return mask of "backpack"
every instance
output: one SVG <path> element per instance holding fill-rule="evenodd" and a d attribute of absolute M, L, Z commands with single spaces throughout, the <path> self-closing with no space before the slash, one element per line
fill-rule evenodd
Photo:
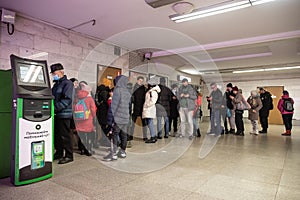
<path fill-rule="evenodd" d="M 88 110 L 88 109 L 85 102 L 85 98 L 80 100 L 76 103 L 74 110 L 74 119 L 77 120 L 85 120 L 89 119 L 90 114 L 90 110 Z"/>
<path fill-rule="evenodd" d="M 293 112 L 294 109 L 293 104 L 291 98 L 287 98 L 289 99 L 284 99 L 283 105 L 283 109 L 288 112 Z"/>

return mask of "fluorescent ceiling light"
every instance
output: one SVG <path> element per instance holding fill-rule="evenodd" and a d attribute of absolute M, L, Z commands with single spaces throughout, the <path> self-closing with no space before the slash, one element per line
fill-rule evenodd
<path fill-rule="evenodd" d="M 219 14 L 228 12 L 244 8 L 249 7 L 253 5 L 257 5 L 265 3 L 272 1 L 276 1 L 274 0 L 243 0 L 233 3 L 221 4 L 217 4 L 221 6 L 217 6 L 211 7 L 213 6 L 208 7 L 205 9 L 198 9 L 193 11 L 192 13 L 180 15 L 174 15 L 170 16 L 170 19 L 177 23 L 201 18 Z"/>
<path fill-rule="evenodd" d="M 300 66 L 292 66 L 288 67 L 282 67 L 272 68 L 258 69 L 248 70 L 234 71 L 231 73 L 245 73 L 260 72 L 271 71 L 286 70 L 296 69 L 300 69 Z"/>

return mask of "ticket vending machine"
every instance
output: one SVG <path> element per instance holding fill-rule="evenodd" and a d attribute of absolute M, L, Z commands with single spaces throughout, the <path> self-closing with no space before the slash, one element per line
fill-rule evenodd
<path fill-rule="evenodd" d="M 11 182 L 15 185 L 22 185 L 32 183 L 52 177 L 53 143 L 53 118 L 54 120 L 53 98 L 50 85 L 49 74 L 46 61 L 40 61 L 21 58 L 14 55 L 10 56 L 11 61 L 13 85 L 12 126 L 12 147 L 11 152 L 12 156 L 11 163 L 11 170 L 10 174 L 11 178 Z"/>

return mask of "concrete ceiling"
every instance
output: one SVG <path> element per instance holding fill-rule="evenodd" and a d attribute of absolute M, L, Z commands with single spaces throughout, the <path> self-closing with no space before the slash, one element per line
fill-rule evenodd
<path fill-rule="evenodd" d="M 152 61 L 164 63 L 172 66 L 177 69 L 194 69 L 189 61 L 178 56 L 179 55 L 198 62 L 197 71 L 206 70 L 210 70 L 210 65 L 206 62 L 214 62 L 218 69 L 259 67 L 267 65 L 295 64 L 300 63 L 300 0 L 280 0 L 231 12 L 190 21 L 177 24 L 170 20 L 169 16 L 175 13 L 170 5 L 165 6 L 155 9 L 146 4 L 144 0 L 113 0 L 107 1 L 91 0 L 87 1 L 77 0 L 68 1 L 54 0 L 28 0 L 24 1 L 14 0 L 1 0 L 0 7 L 15 11 L 22 14 L 66 28 L 70 28 L 92 19 L 96 19 L 96 25 L 87 24 L 72 30 L 96 37 L 104 40 L 120 33 L 137 28 L 142 29 L 148 27 L 158 27 L 174 31 L 183 35 L 193 41 L 195 45 L 191 43 L 181 43 L 175 38 L 170 37 L 174 41 L 165 43 L 179 43 L 169 49 L 187 48 L 185 51 L 174 55 L 154 54 Z M 195 8 L 200 8 L 217 4 L 226 0 L 187 0 L 185 1 L 193 3 Z M 159 33 L 155 33 L 152 35 L 145 35 L 146 38 L 150 37 L 154 41 L 159 41 L 164 42 Z M 141 45 L 141 49 L 150 48 L 141 44 L 144 38 L 140 36 L 136 38 L 136 46 Z M 129 42 L 123 43 L 119 41 L 121 46 L 126 46 L 131 49 Z M 166 51 L 169 48 L 159 48 Z"/>

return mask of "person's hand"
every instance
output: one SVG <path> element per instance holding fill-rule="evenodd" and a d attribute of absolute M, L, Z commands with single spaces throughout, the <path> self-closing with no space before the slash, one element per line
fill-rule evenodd
<path fill-rule="evenodd" d="M 212 97 L 208 97 L 207 100 L 211 101 L 212 99 Z"/>
<path fill-rule="evenodd" d="M 253 110 L 253 113 L 257 113 L 257 111 L 255 110 Z"/>
<path fill-rule="evenodd" d="M 229 96 L 229 98 L 234 99 L 234 97 L 233 96 Z"/>
<path fill-rule="evenodd" d="M 180 96 L 181 97 L 183 97 L 184 96 L 183 92 Z"/>
<path fill-rule="evenodd" d="M 185 97 L 188 98 L 189 96 L 189 94 L 186 94 Z"/>

